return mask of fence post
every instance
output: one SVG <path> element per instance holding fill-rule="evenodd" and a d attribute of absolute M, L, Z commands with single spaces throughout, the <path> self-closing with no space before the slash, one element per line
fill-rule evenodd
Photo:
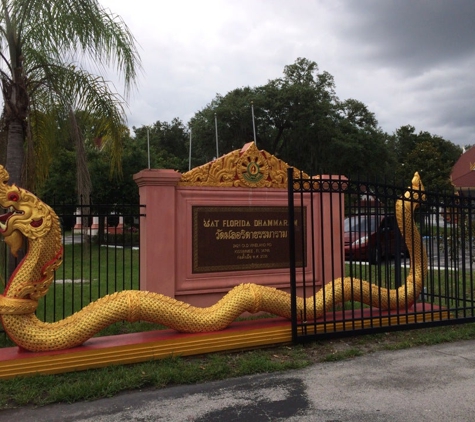
<path fill-rule="evenodd" d="M 293 168 L 289 167 L 287 171 L 288 189 L 288 206 L 289 216 L 288 220 L 289 234 L 289 257 L 290 279 L 291 300 L 292 340 L 296 342 L 297 336 L 297 297 L 296 274 L 295 244 L 295 228 L 293 223 L 295 219 L 293 184 Z"/>

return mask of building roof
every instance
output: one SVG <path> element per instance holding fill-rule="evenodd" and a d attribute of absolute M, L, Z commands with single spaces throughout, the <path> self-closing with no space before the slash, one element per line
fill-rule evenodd
<path fill-rule="evenodd" d="M 451 175 L 451 180 L 455 187 L 463 189 L 466 188 L 475 188 L 475 145 L 473 147 L 460 156 L 460 157 L 453 167 Z"/>

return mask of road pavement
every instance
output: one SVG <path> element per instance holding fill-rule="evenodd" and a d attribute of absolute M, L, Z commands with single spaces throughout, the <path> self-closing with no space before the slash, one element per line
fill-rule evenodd
<path fill-rule="evenodd" d="M 385 351 L 337 362 L 315 364 L 308 368 L 281 373 L 257 375 L 195 385 L 125 393 L 112 398 L 83 403 L 52 405 L 36 409 L 26 408 L 2 411 L 0 415 L 0 421 L 45 422 L 118 422 L 133 421 L 208 422 L 291 421 L 340 422 L 404 422 L 475 421 L 475 340 L 395 351 Z"/>

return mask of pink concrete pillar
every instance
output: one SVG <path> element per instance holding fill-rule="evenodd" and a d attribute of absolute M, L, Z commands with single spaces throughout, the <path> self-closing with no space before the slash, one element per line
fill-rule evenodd
<path fill-rule="evenodd" d="M 93 216 L 93 220 L 92 221 L 90 234 L 93 236 L 97 235 L 99 231 L 99 217 L 97 216 Z"/>
<path fill-rule="evenodd" d="M 146 169 L 134 175 L 134 179 L 139 188 L 140 203 L 145 205 L 145 217 L 141 217 L 140 226 L 140 266 L 141 270 L 140 281 L 141 290 L 151 291 L 174 297 L 175 293 L 176 266 L 176 186 L 182 175 L 175 170 L 163 169 Z"/>
<path fill-rule="evenodd" d="M 82 233 L 82 228 L 83 230 L 82 223 L 81 210 L 78 208 L 77 208 L 75 213 L 76 217 L 75 225 L 73 229 L 73 232 L 78 234 Z"/>
<path fill-rule="evenodd" d="M 124 229 L 124 219 L 123 215 L 120 215 L 119 217 L 119 221 L 117 227 L 115 229 L 117 230 L 115 230 L 117 234 L 122 234 Z"/>

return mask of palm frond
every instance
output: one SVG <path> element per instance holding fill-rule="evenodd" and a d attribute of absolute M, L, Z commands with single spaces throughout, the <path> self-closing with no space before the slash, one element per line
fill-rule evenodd
<path fill-rule="evenodd" d="M 136 41 L 126 24 L 119 16 L 113 14 L 106 10 L 96 0 L 28 0 L 29 7 L 25 8 L 20 19 L 23 23 L 23 45 L 37 50 L 40 45 L 40 50 L 45 51 L 51 56 L 64 63 L 65 58 L 84 68 L 93 65 L 104 67 L 113 67 L 124 77 L 125 93 L 128 93 L 136 78 L 138 69 L 140 69 L 140 59 L 136 46 Z M 26 57 L 31 52 L 25 50 L 24 53 Z"/>

